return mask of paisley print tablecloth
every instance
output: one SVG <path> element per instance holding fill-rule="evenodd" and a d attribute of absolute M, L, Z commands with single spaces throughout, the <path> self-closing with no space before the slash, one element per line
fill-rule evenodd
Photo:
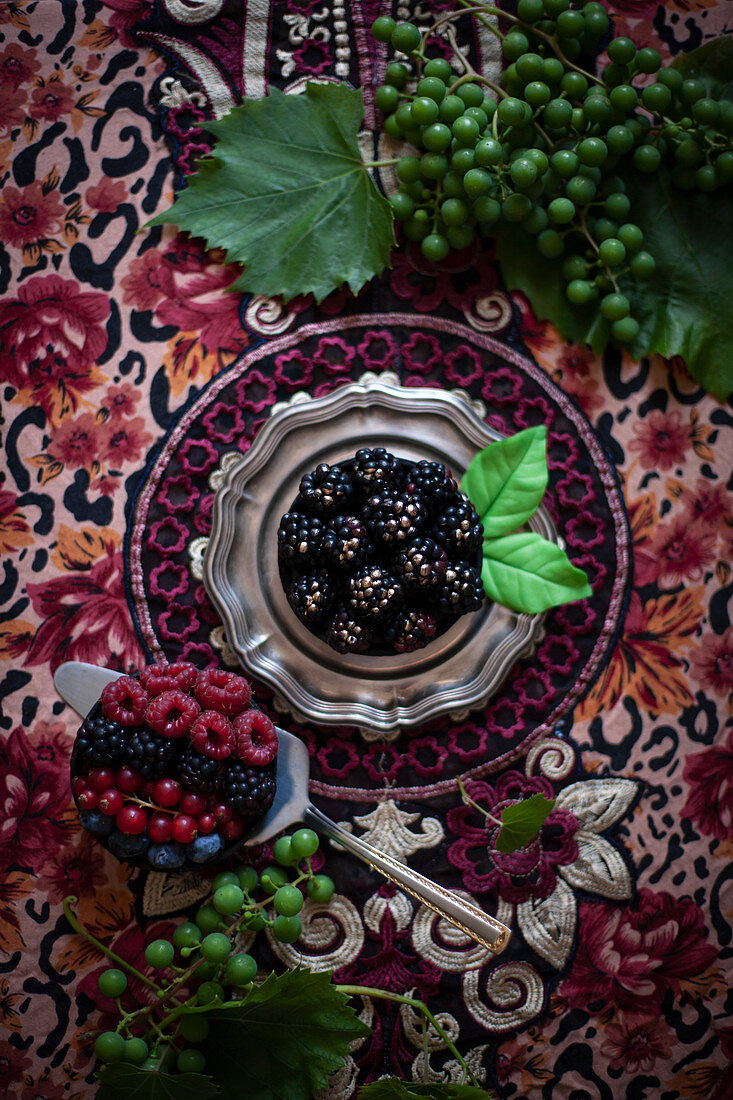
<path fill-rule="evenodd" d="M 365 89 L 366 128 L 373 126 L 373 89 L 386 60 L 365 29 L 388 6 L 371 0 L 156 0 L 20 0 L 0 6 L 0 375 L 3 403 L 0 515 L 1 802 L 0 807 L 0 1077 L 9 1095 L 55 1100 L 93 1097 L 96 1086 L 88 1036 L 97 1017 L 96 977 L 103 959 L 67 927 L 60 903 L 71 892 L 90 931 L 132 959 L 205 889 L 195 876 L 140 875 L 107 855 L 81 830 L 69 796 L 68 761 L 76 720 L 53 691 L 52 672 L 68 658 L 133 670 L 152 657 L 231 662 L 223 629 L 202 585 L 200 566 L 218 468 L 228 452 L 245 452 L 274 404 L 302 392 L 317 396 L 368 371 L 396 374 L 403 384 L 466 390 L 491 426 L 506 432 L 545 422 L 551 477 L 546 502 L 573 560 L 589 572 L 594 597 L 548 614 L 543 638 L 482 709 L 379 741 L 350 727 L 325 730 L 299 725 L 261 685 L 256 698 L 309 745 L 315 801 L 371 841 L 475 899 L 513 926 L 510 948 L 497 960 L 335 850 L 325 855 L 338 892 L 327 911 L 307 908 L 302 944 L 262 943 L 261 964 L 332 967 L 339 979 L 417 994 L 431 1005 L 481 1081 L 500 1097 L 723 1099 L 733 1096 L 731 986 L 733 810 L 732 444 L 730 408 L 705 395 L 678 361 L 642 360 L 566 346 L 520 295 L 508 295 L 490 255 L 470 250 L 432 267 L 411 246 L 395 252 L 391 269 L 356 297 L 338 291 L 316 308 L 309 298 L 283 304 L 226 292 L 235 274 L 217 255 L 171 230 L 144 230 L 208 146 L 201 122 L 274 85 L 297 91 L 307 79 L 345 79 Z M 371 1005 L 372 1037 L 359 1046 L 326 1095 L 341 1100 L 384 1073 L 458 1080 L 458 1065 L 436 1036 L 426 1053 L 413 1015 Z M 672 55 L 729 30 L 731 4 L 629 2 L 612 8 L 617 28 Z M 539 839 L 529 850 L 502 857 L 484 817 L 458 797 L 457 775 L 486 810 L 537 791 L 557 800 Z M 478 65 L 496 66 L 493 41 L 478 30 L 463 32 Z"/>

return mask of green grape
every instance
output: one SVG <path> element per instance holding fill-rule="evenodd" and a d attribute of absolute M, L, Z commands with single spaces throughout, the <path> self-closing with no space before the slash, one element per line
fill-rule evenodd
<path fill-rule="evenodd" d="M 436 233 L 431 233 L 425 237 L 421 244 L 421 250 L 423 255 L 432 262 L 439 262 L 447 256 L 449 251 L 449 243 L 444 235 Z M 273 928 L 276 937 L 279 938 L 276 928 Z M 294 942 L 291 940 L 283 940 L 283 942 Z M 287 919 L 296 919 L 288 917 Z"/>
<path fill-rule="evenodd" d="M 543 59 L 539 54 L 532 52 L 528 52 L 519 57 L 515 62 L 516 70 L 517 74 L 525 85 L 533 81 L 541 80 L 544 74 L 544 64 Z"/>
<path fill-rule="evenodd" d="M 700 145 L 696 141 L 691 138 L 687 138 L 676 147 L 675 154 L 675 160 L 682 168 L 693 168 L 697 166 L 703 158 L 703 151 Z"/>
<path fill-rule="evenodd" d="M 669 88 L 658 82 L 649 85 L 642 90 L 641 95 L 642 104 L 647 110 L 660 114 L 667 110 L 672 100 L 672 94 Z"/>
<path fill-rule="evenodd" d="M 544 13 L 544 5 L 542 0 L 518 0 L 517 9 L 517 14 L 521 21 L 528 24 L 535 23 L 543 17 Z"/>
<path fill-rule="evenodd" d="M 673 95 L 677 94 L 681 91 L 683 83 L 683 77 L 677 70 L 670 68 L 664 68 L 659 71 L 657 78 L 657 82 L 669 88 Z"/>
<path fill-rule="evenodd" d="M 502 160 L 503 152 L 500 142 L 492 138 L 485 138 L 478 142 L 474 150 L 476 163 L 483 167 L 494 166 Z"/>
<path fill-rule="evenodd" d="M 462 249 L 468 247 L 472 242 L 475 236 L 475 231 L 472 225 L 467 223 L 457 226 L 449 226 L 446 230 L 445 235 L 452 249 Z"/>
<path fill-rule="evenodd" d="M 714 99 L 708 98 L 700 98 L 692 105 L 692 116 L 695 121 L 704 126 L 713 126 L 718 123 L 720 116 L 720 106 Z"/>
<path fill-rule="evenodd" d="M 302 933 L 302 923 L 300 917 L 296 916 L 287 917 L 289 916 L 278 915 L 275 919 L 272 925 L 272 933 L 276 939 L 285 944 L 292 944 L 299 938 Z M 445 247 L 444 255 L 448 254 L 448 244 L 443 237 L 439 238 L 444 241 Z M 437 237 L 437 234 L 433 234 L 432 237 Z"/>
<path fill-rule="evenodd" d="M 197 978 L 201 981 L 211 979 L 218 975 L 219 967 L 218 965 L 202 959 L 198 962 L 196 973 Z"/>
<path fill-rule="evenodd" d="M 490 96 L 485 96 L 483 100 L 480 108 L 486 115 L 487 119 L 487 123 L 492 120 L 498 105 L 498 101 Z"/>
<path fill-rule="evenodd" d="M 628 299 L 625 295 L 615 292 L 606 295 L 601 302 L 600 309 L 603 316 L 607 319 L 612 321 L 616 321 L 620 320 L 628 315 L 630 307 Z"/>
<path fill-rule="evenodd" d="M 631 342 L 638 336 L 639 330 L 639 323 L 633 318 L 627 316 L 613 322 L 611 329 L 613 337 L 620 343 L 626 344 Z"/>
<path fill-rule="evenodd" d="M 270 865 L 263 870 L 261 874 L 261 882 L 264 892 L 270 896 L 272 896 L 280 886 L 285 885 L 289 880 L 287 873 L 280 867 Z M 294 842 L 297 833 L 291 837 L 291 848 L 293 856 L 299 860 L 303 858 L 297 851 Z M 420 213 L 425 213 L 420 211 L 416 211 L 416 218 Z"/>
<path fill-rule="evenodd" d="M 526 190 L 538 179 L 539 173 L 536 165 L 530 160 L 524 157 L 520 157 L 511 164 L 510 171 L 510 176 L 515 186 L 522 190 Z"/>
<path fill-rule="evenodd" d="M 439 108 L 437 103 L 432 99 L 425 96 L 419 96 L 413 100 L 411 107 L 411 118 L 414 123 L 427 126 L 437 121 L 439 114 Z"/>
<path fill-rule="evenodd" d="M 720 118 L 719 127 L 723 133 L 729 136 L 733 135 L 733 103 L 724 102 L 720 104 Z"/>
<path fill-rule="evenodd" d="M 244 893 L 238 884 L 230 883 L 221 887 L 213 893 L 212 903 L 216 911 L 225 916 L 231 916 L 240 911 L 243 907 L 245 903 Z"/>
<path fill-rule="evenodd" d="M 567 183 L 565 191 L 568 199 L 577 205 L 586 205 L 592 202 L 595 197 L 597 188 L 595 182 L 586 176 L 576 175 L 571 178 Z"/>
<path fill-rule="evenodd" d="M 568 299 L 572 304 L 581 305 L 588 303 L 597 294 L 597 290 L 588 280 L 576 279 L 568 283 L 565 293 Z"/>
<path fill-rule="evenodd" d="M 396 27 L 396 21 L 388 16 L 380 16 L 373 21 L 371 28 L 371 33 L 375 40 L 382 43 L 389 43 Z"/>
<path fill-rule="evenodd" d="M 610 100 L 601 95 L 594 94 L 587 97 L 582 108 L 584 118 L 593 123 L 604 125 L 609 121 L 612 111 Z"/>
<path fill-rule="evenodd" d="M 241 987 L 250 984 L 256 976 L 257 972 L 257 963 L 249 954 L 243 953 L 239 953 L 232 956 L 228 961 L 225 971 L 224 980 L 227 984 Z"/>
<path fill-rule="evenodd" d="M 515 63 L 511 63 L 502 73 L 499 82 L 502 88 L 509 94 L 515 96 L 521 96 L 523 91 L 524 84 L 517 74 Z"/>
<path fill-rule="evenodd" d="M 581 133 L 586 127 L 586 120 L 583 109 L 579 108 L 574 108 L 571 117 L 571 128 L 577 133 Z"/>
<path fill-rule="evenodd" d="M 420 127 L 410 127 L 405 130 L 404 138 L 407 143 L 414 146 L 418 146 L 421 144 L 422 130 Z"/>
<path fill-rule="evenodd" d="M 477 123 L 480 132 L 484 132 L 488 125 L 489 119 L 482 107 L 468 107 L 465 111 L 463 117 L 471 118 Z"/>
<path fill-rule="evenodd" d="M 525 119 L 525 104 L 520 100 L 514 97 L 507 97 L 498 104 L 497 111 L 497 115 L 500 122 L 507 126 L 515 126 L 521 124 Z"/>
<path fill-rule="evenodd" d="M 653 275 L 656 268 L 656 263 L 652 255 L 645 251 L 640 251 L 633 256 L 630 262 L 630 271 L 633 276 L 638 279 L 645 279 L 649 278 Z"/>
<path fill-rule="evenodd" d="M 403 102 L 399 107 L 395 113 L 395 118 L 397 123 L 403 130 L 407 130 L 412 126 L 411 103 L 407 102 Z"/>
<path fill-rule="evenodd" d="M 462 100 L 456 95 L 446 95 L 442 101 L 439 108 L 439 116 L 442 121 L 450 126 L 458 117 L 462 116 L 465 106 Z"/>
<path fill-rule="evenodd" d="M 429 232 L 429 226 L 425 223 L 414 217 L 403 223 L 403 230 L 407 239 L 416 242 L 422 241 Z"/>
<path fill-rule="evenodd" d="M 449 127 L 443 123 L 436 122 L 426 128 L 422 135 L 422 143 L 426 149 L 435 152 L 443 152 L 450 144 L 452 136 Z"/>
<path fill-rule="evenodd" d="M 153 940 L 146 948 L 144 955 L 146 962 L 154 969 L 162 969 L 170 966 L 173 961 L 175 954 L 175 950 L 173 944 L 166 940 L 160 939 Z"/>
<path fill-rule="evenodd" d="M 493 224 L 500 219 L 502 209 L 500 204 L 496 199 L 486 196 L 482 196 L 476 200 L 473 206 L 473 212 L 478 221 L 487 225 Z"/>
<path fill-rule="evenodd" d="M 433 180 L 439 180 L 445 175 L 448 169 L 448 161 L 446 157 L 437 153 L 425 153 L 421 159 L 421 170 L 422 174 L 426 179 Z"/>
<path fill-rule="evenodd" d="M 110 968 L 99 975 L 97 983 L 99 991 L 103 996 L 110 998 L 118 998 L 123 994 L 127 987 L 127 977 L 121 970 L 114 968 Z"/>
<path fill-rule="evenodd" d="M 727 150 L 719 154 L 715 162 L 715 169 L 716 173 L 722 182 L 726 182 L 733 178 L 733 151 Z"/>
<path fill-rule="evenodd" d="M 444 58 L 434 58 L 425 63 L 423 71 L 425 78 L 436 78 L 447 84 L 452 79 L 453 73 L 449 62 Z M 419 94 L 428 94 L 419 90 Z"/>
<path fill-rule="evenodd" d="M 591 180 L 598 186 L 600 185 L 603 177 L 602 172 L 600 168 L 581 164 L 578 171 L 578 174 Z"/>
<path fill-rule="evenodd" d="M 555 32 L 555 21 L 549 18 L 543 18 L 536 26 L 537 31 L 541 32 L 550 36 L 554 36 Z"/>
<path fill-rule="evenodd" d="M 179 1030 L 182 1037 L 191 1042 L 200 1042 L 207 1038 L 210 1031 L 210 1025 L 204 1014 L 194 1013 L 190 1013 L 181 1017 Z"/>
<path fill-rule="evenodd" d="M 244 925 L 248 930 L 257 932 L 263 929 L 267 925 L 267 921 L 261 911 L 257 910 L 252 910 L 248 912 L 245 910 L 244 919 Z M 406 225 L 412 224 L 409 221 Z"/>
<path fill-rule="evenodd" d="M 415 156 L 410 155 L 400 158 L 396 167 L 396 174 L 403 183 L 413 183 L 421 178 L 421 166 L 419 158 Z M 290 844 L 290 837 L 286 836 L 278 839 L 275 846 L 280 845 L 279 850 L 283 857 L 275 856 L 277 862 L 286 865 L 293 859 Z"/>
<path fill-rule="evenodd" d="M 635 88 L 629 84 L 621 84 L 611 89 L 609 96 L 610 101 L 614 108 L 625 113 L 631 112 L 636 106 L 638 102 L 638 94 Z"/>
<path fill-rule="evenodd" d="M 467 204 L 461 198 L 450 198 L 443 201 L 440 208 L 440 213 L 443 220 L 447 226 L 454 226 L 463 224 L 467 220 L 469 212 Z"/>
<path fill-rule="evenodd" d="M 701 80 L 691 79 L 683 81 L 680 91 L 681 97 L 684 102 L 690 104 L 694 104 L 705 96 L 705 87 Z"/>
<path fill-rule="evenodd" d="M 695 179 L 698 188 L 703 191 L 711 191 L 715 189 L 719 186 L 719 181 L 714 166 L 708 164 L 700 167 L 696 170 Z"/>
<path fill-rule="evenodd" d="M 223 987 L 219 982 L 211 981 L 206 981 L 201 984 L 198 989 L 196 995 L 198 1004 L 203 1005 L 210 1004 L 217 998 L 222 1002 L 226 999 Z"/>
<path fill-rule="evenodd" d="M 251 893 L 257 886 L 259 881 L 259 877 L 255 869 L 251 866 L 241 865 L 237 870 L 238 883 L 245 894 Z M 289 836 L 281 839 L 289 841 Z"/>
<path fill-rule="evenodd" d="M 581 141 L 577 149 L 578 156 L 582 164 L 594 167 L 600 166 L 607 159 L 608 151 L 606 144 L 599 138 L 590 137 Z"/>
<path fill-rule="evenodd" d="M 617 237 L 622 243 L 628 252 L 636 252 L 641 247 L 644 237 L 643 232 L 640 227 L 632 223 L 624 223 L 618 228 Z"/>
<path fill-rule="evenodd" d="M 473 147 L 477 141 L 479 136 L 479 127 L 477 122 L 473 119 L 462 115 L 452 124 L 452 132 L 455 138 L 463 145 Z"/>
<path fill-rule="evenodd" d="M 556 129 L 560 129 L 569 126 L 572 116 L 572 106 L 564 99 L 557 98 L 551 100 L 546 106 L 543 112 L 543 120 L 547 126 Z"/>
<path fill-rule="evenodd" d="M 558 15 L 556 22 L 557 29 L 559 34 L 564 37 L 575 38 L 579 38 L 583 33 L 586 28 L 585 20 L 581 11 L 567 10 Z"/>
<path fill-rule="evenodd" d="M 410 72 L 407 66 L 401 62 L 393 61 L 387 65 L 385 73 L 385 82 L 394 86 L 401 90 L 405 87 L 409 78 Z"/>
<path fill-rule="evenodd" d="M 617 224 L 607 218 L 599 217 L 592 226 L 592 232 L 595 239 L 600 242 L 615 237 L 618 230 Z"/>
<path fill-rule="evenodd" d="M 212 893 L 221 887 L 230 884 L 239 885 L 238 875 L 232 871 L 224 871 L 216 875 L 212 882 L 211 887 Z"/>
<path fill-rule="evenodd" d="M 519 222 L 528 216 L 532 208 L 532 204 L 527 195 L 519 193 L 514 193 L 507 196 L 503 201 L 501 205 L 501 211 L 505 219 L 510 222 Z"/>
<path fill-rule="evenodd" d="M 552 154 L 550 159 L 550 163 L 554 172 L 563 179 L 571 178 L 577 171 L 579 164 L 579 160 L 577 154 L 570 150 L 559 150 Z"/>
<path fill-rule="evenodd" d="M 396 191 L 390 198 L 390 205 L 395 218 L 400 221 L 405 221 L 414 214 L 415 206 L 414 200 L 404 191 Z M 278 861 L 287 866 L 287 862 L 282 859 Z M 276 860 L 278 857 L 273 850 Z M 280 838 L 281 840 L 290 838 Z"/>
<path fill-rule="evenodd" d="M 570 0 L 544 0 L 544 5 L 546 13 L 552 18 L 556 18 L 570 7 Z"/>
<path fill-rule="evenodd" d="M 138 1066 L 143 1065 L 149 1054 L 148 1044 L 141 1038 L 137 1037 L 133 1037 L 125 1040 L 123 1056 L 123 1060 L 128 1063 Z"/>
<path fill-rule="evenodd" d="M 616 64 L 612 62 L 602 70 L 602 79 L 609 89 L 619 85 L 627 83 L 629 78 L 629 70 L 627 66 Z"/>
<path fill-rule="evenodd" d="M 390 40 L 391 44 L 395 50 L 403 53 L 408 54 L 416 50 L 420 43 L 421 39 L 421 35 L 419 29 L 411 23 L 405 22 L 395 24 L 397 25 L 391 35 Z"/>
<path fill-rule="evenodd" d="M 573 99 L 582 99 L 587 92 L 588 84 L 586 77 L 579 73 L 571 72 L 566 72 L 562 77 L 560 81 L 560 90 Z"/>
<path fill-rule="evenodd" d="M 551 57 L 543 59 L 542 80 L 549 85 L 555 85 L 559 84 L 565 71 L 563 64 L 558 58 Z"/>
<path fill-rule="evenodd" d="M 562 238 L 556 230 L 552 229 L 545 229 L 536 239 L 536 243 L 538 251 L 547 258 L 551 259 L 558 258 L 564 252 L 564 246 Z"/>
<path fill-rule="evenodd" d="M 541 81 L 532 81 L 526 87 L 524 93 L 526 102 L 533 108 L 538 108 L 547 104 L 551 98 L 551 91 L 547 84 Z"/>
<path fill-rule="evenodd" d="M 609 22 L 607 14 L 603 8 L 601 11 L 589 11 L 587 4 L 583 13 L 584 19 L 585 31 L 594 41 L 598 41 L 606 32 L 609 26 Z"/>
<path fill-rule="evenodd" d="M 392 85 L 386 84 L 377 88 L 375 95 L 375 102 L 377 107 L 381 110 L 387 113 L 393 112 L 398 105 L 400 93 L 397 88 Z"/>
<path fill-rule="evenodd" d="M 417 83 L 416 93 L 418 97 L 427 99 L 439 106 L 445 98 L 446 94 L 446 87 L 443 81 L 435 76 L 426 75 Z"/>
<path fill-rule="evenodd" d="M 463 179 L 456 171 L 448 170 L 442 180 L 442 184 L 443 194 L 448 198 L 461 198 L 465 196 L 465 192 Z"/>
<path fill-rule="evenodd" d="M 202 1052 L 196 1049 L 187 1048 L 179 1053 L 176 1060 L 176 1067 L 179 1073 L 202 1073 L 206 1065 L 206 1061 Z"/>
<path fill-rule="evenodd" d="M 588 270 L 588 264 L 582 256 L 577 255 L 573 255 L 564 260 L 562 266 L 562 273 L 564 278 L 569 282 L 576 280 L 581 280 L 585 278 Z"/>
<path fill-rule="evenodd" d="M 599 257 L 603 264 L 609 267 L 617 267 L 621 265 L 626 257 L 626 249 L 622 241 L 616 238 L 608 238 L 599 245 Z"/>
<path fill-rule="evenodd" d="M 116 1063 L 123 1060 L 125 1048 L 125 1041 L 121 1034 L 110 1031 L 101 1033 L 97 1038 L 94 1047 L 95 1054 L 99 1060 L 107 1064 Z"/>
<path fill-rule="evenodd" d="M 628 152 L 633 148 L 634 142 L 634 137 L 631 130 L 627 126 L 617 125 L 610 128 L 605 136 L 605 140 L 610 152 L 615 155 L 622 155 Z"/>
<path fill-rule="evenodd" d="M 475 158 L 474 149 L 465 148 L 460 148 L 452 155 L 451 162 L 452 169 L 461 176 L 465 176 L 466 173 L 475 166 Z"/>
<path fill-rule="evenodd" d="M 575 215 L 575 207 L 572 201 L 567 198 L 558 197 L 550 202 L 548 209 L 548 213 L 550 220 L 557 224 L 567 224 L 571 222 Z"/>
<path fill-rule="evenodd" d="M 610 60 L 619 65 L 627 65 L 635 59 L 637 51 L 636 46 L 632 40 L 626 37 L 621 36 L 613 39 L 609 42 L 607 49 L 607 53 Z"/>
<path fill-rule="evenodd" d="M 531 234 L 537 235 L 548 227 L 549 219 L 547 212 L 543 207 L 534 205 L 530 213 L 523 223 L 525 230 Z"/>
<path fill-rule="evenodd" d="M 273 897 L 273 906 L 276 912 L 285 916 L 294 916 L 300 912 L 303 906 L 303 896 L 300 890 L 296 887 L 290 884 L 286 884 L 278 889 Z"/>
<path fill-rule="evenodd" d="M 396 140 L 402 140 L 404 136 L 404 133 L 396 118 L 395 113 L 387 116 L 384 120 L 382 128 L 386 134 Z"/>
<path fill-rule="evenodd" d="M 561 44 L 563 52 L 566 58 L 573 60 L 580 56 L 582 49 L 581 43 L 578 39 L 568 38 L 563 39 Z"/>
<path fill-rule="evenodd" d="M 657 72 L 661 65 L 661 57 L 657 50 L 649 47 L 643 47 L 637 51 L 635 59 L 635 66 L 638 71 L 645 74 L 653 74 Z"/>
<path fill-rule="evenodd" d="M 484 92 L 481 86 L 477 84 L 469 82 L 459 86 L 456 90 L 456 94 L 462 101 L 466 107 L 480 107 L 484 97 Z"/>
<path fill-rule="evenodd" d="M 202 942 L 201 947 L 201 956 L 211 963 L 221 963 L 229 954 L 231 950 L 231 944 L 229 939 L 225 934 L 218 932 L 214 932 L 207 935 Z"/>
<path fill-rule="evenodd" d="M 515 61 L 529 50 L 529 42 L 526 36 L 520 31 L 510 31 L 504 39 L 502 46 L 502 52 L 505 58 L 509 61 Z"/>
<path fill-rule="evenodd" d="M 628 215 L 631 207 L 630 201 L 624 193 L 620 192 L 613 192 L 605 197 L 604 207 L 606 212 L 610 218 L 619 221 Z"/>
<path fill-rule="evenodd" d="M 195 922 L 202 933 L 207 934 L 223 927 L 223 922 L 220 915 L 212 905 L 208 904 L 201 907 L 197 912 L 195 918 Z"/>
<path fill-rule="evenodd" d="M 182 923 L 177 926 L 173 934 L 172 940 L 175 947 L 180 951 L 184 948 L 191 948 L 196 946 L 200 943 L 201 937 L 201 930 L 197 925 L 188 921 Z"/>

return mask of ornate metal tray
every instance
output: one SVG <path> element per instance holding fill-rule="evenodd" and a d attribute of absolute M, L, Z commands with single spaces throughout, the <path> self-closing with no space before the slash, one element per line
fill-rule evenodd
<path fill-rule="evenodd" d="M 385 446 L 401 458 L 443 461 L 459 478 L 476 452 L 501 437 L 483 422 L 479 410 L 463 392 L 401 387 L 395 375 L 368 375 L 321 398 L 299 398 L 275 408 L 247 454 L 229 456 L 217 477 L 211 532 L 204 559 L 204 584 L 225 625 L 229 644 L 250 676 L 268 684 L 297 718 L 322 725 L 356 725 L 371 739 L 395 737 L 402 728 L 424 723 L 442 714 L 463 713 L 486 702 L 518 658 L 532 651 L 542 627 L 542 616 L 519 614 L 487 601 L 480 611 L 463 617 L 422 651 L 388 656 L 341 655 L 310 633 L 289 608 L 279 577 L 276 531 L 297 492 L 301 477 L 320 462 L 333 463 L 351 456 L 362 446 Z M 541 506 L 528 525 L 545 537 L 559 541 L 548 512 Z"/>

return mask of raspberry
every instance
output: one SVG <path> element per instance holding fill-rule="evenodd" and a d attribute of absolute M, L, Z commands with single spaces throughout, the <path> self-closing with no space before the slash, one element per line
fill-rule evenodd
<path fill-rule="evenodd" d="M 234 730 L 236 737 L 235 755 L 249 765 L 266 765 L 273 761 L 278 751 L 278 737 L 273 722 L 263 713 L 253 709 L 238 716 L 234 722 Z"/>
<path fill-rule="evenodd" d="M 149 699 L 148 693 L 138 681 L 128 676 L 123 676 L 105 686 L 101 694 L 101 704 L 105 716 L 123 726 L 138 726 L 143 722 Z"/>
<path fill-rule="evenodd" d="M 224 715 L 212 710 L 206 710 L 195 720 L 190 730 L 190 742 L 194 749 L 203 754 L 217 760 L 224 759 L 231 754 L 235 746 L 235 734 L 232 725 Z"/>
<path fill-rule="evenodd" d="M 164 692 L 177 689 L 185 692 L 189 690 L 195 682 L 198 671 L 194 665 L 189 662 L 179 662 L 172 664 L 157 664 L 148 666 L 141 671 L 139 678 L 141 683 L 151 697 L 158 696 Z"/>
<path fill-rule="evenodd" d="M 194 687 L 195 694 L 202 706 L 208 711 L 216 711 L 223 715 L 231 717 L 246 709 L 250 705 L 251 695 L 250 686 L 244 678 L 223 669 L 213 668 L 204 670 L 198 673 Z"/>
<path fill-rule="evenodd" d="M 149 703 L 145 712 L 145 719 L 153 730 L 170 739 L 175 739 L 185 735 L 198 715 L 201 709 L 196 701 L 182 690 L 175 689 L 165 691 L 158 695 Z"/>

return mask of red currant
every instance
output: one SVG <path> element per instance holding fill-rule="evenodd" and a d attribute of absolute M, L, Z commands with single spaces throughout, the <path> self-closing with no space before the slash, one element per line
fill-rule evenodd
<path fill-rule="evenodd" d="M 246 826 L 244 821 L 239 815 L 233 814 L 230 820 L 225 822 L 220 825 L 219 832 L 223 839 L 230 842 L 234 842 L 240 839 L 244 834 L 246 830 Z"/>
<path fill-rule="evenodd" d="M 198 830 L 200 835 L 207 835 L 213 833 L 217 826 L 216 818 L 210 813 L 203 813 L 197 817 Z"/>
<path fill-rule="evenodd" d="M 194 840 L 198 834 L 198 829 L 196 820 L 188 814 L 177 814 L 173 819 L 171 833 L 173 839 L 183 844 L 187 844 Z"/>
<path fill-rule="evenodd" d="M 141 785 L 142 778 L 139 772 L 133 768 L 123 767 L 116 772 L 115 782 L 118 789 L 127 794 L 135 793 Z"/>
<path fill-rule="evenodd" d="M 223 803 L 215 803 L 211 808 L 211 812 L 218 824 L 223 824 L 231 821 L 233 814 L 233 812 L 229 806 Z"/>
<path fill-rule="evenodd" d="M 123 793 L 115 788 L 110 788 L 100 793 L 98 801 L 98 806 L 102 813 L 109 816 L 115 816 L 122 810 L 124 803 L 124 797 Z"/>
<path fill-rule="evenodd" d="M 170 808 L 178 804 L 181 797 L 181 787 L 179 783 L 172 779 L 161 779 L 154 784 L 152 791 L 152 798 L 154 802 L 163 807 Z"/>
<path fill-rule="evenodd" d="M 116 816 L 116 823 L 120 831 L 128 835 L 137 835 L 141 834 L 145 831 L 147 823 L 147 816 L 144 810 L 140 807 L 132 805 L 125 805 Z"/>
<path fill-rule="evenodd" d="M 148 835 L 154 843 L 165 843 L 171 838 L 172 832 L 172 819 L 168 815 L 161 813 L 153 813 L 150 818 L 147 825 L 147 829 Z"/>
<path fill-rule="evenodd" d="M 89 810 L 96 809 L 98 802 L 98 795 L 89 787 L 83 787 L 78 792 L 74 791 L 77 803 L 81 808 Z"/>
<path fill-rule="evenodd" d="M 90 772 L 88 778 L 89 784 L 95 791 L 100 792 L 106 791 L 114 785 L 115 781 L 115 775 L 111 768 L 103 767 L 94 769 Z"/>
<path fill-rule="evenodd" d="M 180 811 L 198 818 L 204 811 L 206 807 L 205 799 L 200 793 L 192 791 L 184 791 L 181 797 L 180 804 Z"/>

